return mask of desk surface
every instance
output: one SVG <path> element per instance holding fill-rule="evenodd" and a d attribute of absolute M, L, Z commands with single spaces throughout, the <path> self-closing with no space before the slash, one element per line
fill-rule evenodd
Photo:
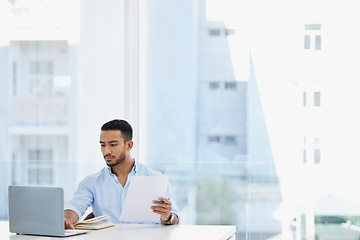
<path fill-rule="evenodd" d="M 209 225 L 176 225 L 170 226 L 158 225 L 136 224 L 121 224 L 111 228 L 95 231 L 91 231 L 85 234 L 70 237 L 66 238 L 46 237 L 23 235 L 17 235 L 9 232 L 8 221 L 0 221 L 0 240 L 38 240 L 59 239 L 78 240 L 113 239 L 140 240 L 138 239 L 155 240 L 185 240 L 199 239 L 214 240 L 220 240 L 235 239 L 236 226 Z"/>

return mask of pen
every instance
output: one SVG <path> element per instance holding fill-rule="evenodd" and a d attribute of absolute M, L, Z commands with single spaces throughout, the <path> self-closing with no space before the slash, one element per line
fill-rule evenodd
<path fill-rule="evenodd" d="M 164 204 L 166 202 L 162 201 L 159 201 L 158 205 Z M 169 197 L 168 200 L 170 200 Z"/>

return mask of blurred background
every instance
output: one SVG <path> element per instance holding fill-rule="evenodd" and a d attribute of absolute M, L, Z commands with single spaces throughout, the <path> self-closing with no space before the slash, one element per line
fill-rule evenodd
<path fill-rule="evenodd" d="M 102 124 L 115 118 L 127 119 L 133 127 L 135 147 L 132 152 L 133 157 L 168 176 L 181 214 L 182 224 L 224 224 L 237 225 L 237 239 L 268 240 L 293 239 L 358 240 L 360 235 L 360 193 L 357 188 L 360 154 L 360 83 L 360 18 L 355 0 L 333 1 L 317 0 L 291 1 L 281 0 L 105 0 L 0 0 L 0 220 L 8 220 L 7 187 L 13 185 L 59 186 L 64 187 L 66 202 L 72 197 L 79 181 L 106 166 L 100 151 L 99 136 Z"/>

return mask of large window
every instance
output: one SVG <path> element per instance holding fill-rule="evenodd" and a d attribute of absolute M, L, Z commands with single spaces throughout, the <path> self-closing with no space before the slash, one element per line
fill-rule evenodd
<path fill-rule="evenodd" d="M 340 239 L 358 238 L 360 234 L 344 225 L 360 227 L 360 195 L 356 189 L 358 171 L 360 123 L 358 86 L 360 58 L 359 36 L 360 18 L 355 0 L 348 0 L 331 3 L 319 0 L 290 4 L 286 1 L 192 0 L 113 0 L 105 1 L 55 0 L 21 1 L 12 0 L 0 2 L 0 164 L 0 219 L 7 219 L 7 188 L 10 184 L 63 186 L 67 200 L 71 198 L 80 179 L 105 167 L 98 142 L 100 128 L 103 123 L 114 118 L 126 118 L 134 128 L 134 147 L 132 156 L 167 175 L 172 186 L 183 224 L 226 224 L 237 225 L 237 238 L 261 240 L 277 238 L 300 240 L 310 237 L 321 239 L 342 232 Z"/>
<path fill-rule="evenodd" d="M 321 33 L 321 24 L 305 24 L 305 28 L 304 45 L 304 49 L 307 50 L 313 50 L 317 51 L 321 50 L 321 44 L 322 36 L 320 35 Z"/>
<path fill-rule="evenodd" d="M 52 184 L 54 180 L 53 179 L 54 174 L 53 173 L 53 161 L 52 150 L 29 150 L 29 154 L 28 175 L 28 180 L 29 184 L 34 184 L 38 185 L 47 184 Z"/>

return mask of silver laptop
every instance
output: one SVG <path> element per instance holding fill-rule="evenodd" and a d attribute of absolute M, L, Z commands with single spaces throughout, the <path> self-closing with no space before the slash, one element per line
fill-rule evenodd
<path fill-rule="evenodd" d="M 9 202 L 9 222 L 10 232 L 20 234 L 39 235 L 50 236 L 65 237 L 84 233 L 88 232 L 83 230 L 65 230 L 64 225 L 64 193 L 62 188 L 56 187 L 46 187 L 24 186 L 9 186 L 8 190 Z"/>

